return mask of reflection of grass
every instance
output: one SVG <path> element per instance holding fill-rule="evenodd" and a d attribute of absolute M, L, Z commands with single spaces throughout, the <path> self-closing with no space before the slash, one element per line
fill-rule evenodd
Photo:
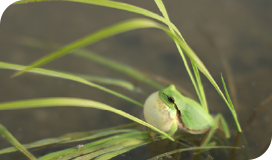
<path fill-rule="evenodd" d="M 18 70 L 18 72 L 13 76 L 17 76 L 25 72 L 31 72 L 70 80 L 85 84 L 99 89 L 104 91 L 142 107 L 142 104 L 128 97 L 100 85 L 94 83 L 87 80 L 88 77 L 81 77 L 67 73 L 54 71 L 38 68 L 36 68 L 59 58 L 73 51 L 94 43 L 114 35 L 132 30 L 146 28 L 154 28 L 162 30 L 172 38 L 175 43 L 191 79 L 200 102 L 208 113 L 208 109 L 204 89 L 201 82 L 199 71 L 206 76 L 224 100 L 231 111 L 238 131 L 241 132 L 240 126 L 237 119 L 236 113 L 229 97 L 223 78 L 222 79 L 227 97 L 226 99 L 224 95 L 202 62 L 194 52 L 187 44 L 175 26 L 171 23 L 165 8 L 161 0 L 155 0 L 156 3 L 164 17 L 144 9 L 131 5 L 113 1 L 103 0 L 66 0 L 68 1 L 85 3 L 104 6 L 141 14 L 159 21 L 163 23 L 159 23 L 150 19 L 134 19 L 125 21 L 100 30 L 94 33 L 77 40 L 34 62 L 27 67 L 8 63 L 0 62 L 0 68 Z M 115 135 L 110 135 L 114 130 L 101 131 L 95 134 L 109 134 L 108 137 L 86 144 L 83 148 L 79 149 L 75 147 L 48 154 L 38 159 L 55 159 L 59 157 L 66 159 L 79 156 L 85 156 L 84 159 L 90 159 L 96 157 L 99 159 L 108 159 L 123 153 L 139 146 L 152 142 L 157 136 L 147 132 L 132 130 L 121 130 L 116 131 Z M 0 104 L 0 110 L 6 110 L 32 108 L 42 107 L 65 106 L 89 107 L 103 110 L 107 110 L 130 119 L 138 123 L 146 126 L 156 131 L 161 134 L 163 138 L 173 139 L 172 137 L 141 120 L 113 107 L 91 100 L 71 98 L 44 98 L 22 101 L 8 102 Z M 156 88 L 160 88 L 163 86 L 138 72 L 130 68 L 97 56 L 81 50 L 77 55 L 103 64 L 110 68 L 115 69 L 130 76 L 148 84 Z M 21 151 L 31 159 L 35 159 L 33 155 L 26 150 L 26 148 L 31 148 L 38 144 L 36 147 L 47 145 L 52 139 L 46 139 L 23 146 L 2 126 L 0 132 L 3 136 L 9 140 L 17 149 Z M 28 2 L 51 1 L 49 0 L 26 0 L 17 2 L 17 4 Z M 207 148 L 195 147 L 188 148 L 187 150 L 194 150 L 209 149 L 209 146 L 204 146 Z M 190 59 L 194 74 L 193 74 L 187 61 L 185 55 Z M 111 81 L 111 79 L 95 79 L 102 83 Z M 73 141 L 80 141 L 87 138 L 87 136 L 73 139 Z M 117 85 L 124 85 L 125 82 L 118 81 Z M 59 139 L 54 139 L 54 143 L 60 143 Z M 220 148 L 220 146 L 210 146 L 210 148 Z M 7 150 L 11 151 L 10 149 L 2 150 L 4 154 Z M 175 152 L 180 152 L 184 150 L 178 150 Z M 92 134 L 88 136 L 96 136 Z"/>

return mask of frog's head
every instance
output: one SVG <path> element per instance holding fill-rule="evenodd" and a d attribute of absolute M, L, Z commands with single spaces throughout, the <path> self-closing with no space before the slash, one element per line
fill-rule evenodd
<path fill-rule="evenodd" d="M 160 98 L 167 104 L 167 106 L 171 108 L 171 109 L 175 109 L 176 102 L 182 97 L 182 96 L 178 90 L 177 90 L 173 84 L 170 85 L 166 88 L 161 90 L 159 93 Z"/>

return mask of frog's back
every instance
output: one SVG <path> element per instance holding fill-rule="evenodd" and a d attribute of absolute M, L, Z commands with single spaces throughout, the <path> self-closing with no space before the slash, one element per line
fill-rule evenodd
<path fill-rule="evenodd" d="M 209 129 L 210 129 L 213 122 L 213 120 L 212 116 L 208 113 L 206 111 L 200 104 L 193 100 L 189 98 L 185 97 L 184 96 L 181 100 L 181 105 L 179 105 L 178 109 L 180 113 L 180 120 L 179 118 L 180 124 L 180 128 L 190 133 L 195 134 L 201 134 L 205 132 Z"/>

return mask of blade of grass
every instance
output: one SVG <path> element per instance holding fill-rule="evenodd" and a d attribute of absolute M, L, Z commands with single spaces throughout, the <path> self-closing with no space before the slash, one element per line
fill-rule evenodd
<path fill-rule="evenodd" d="M 0 133 L 3 137 L 4 138 L 7 140 L 21 152 L 25 155 L 31 160 L 36 160 L 35 156 L 33 155 L 21 144 L 20 143 L 1 123 L 0 125 Z"/>
<path fill-rule="evenodd" d="M 112 69 L 136 79 L 149 85 L 154 87 L 155 88 L 160 90 L 166 87 L 166 86 L 159 83 L 149 77 L 148 77 L 140 71 L 137 70 L 127 65 L 111 60 L 113 59 L 106 58 L 92 51 L 83 49 L 79 49 L 70 53 L 72 54 L 72 55 L 95 62 L 99 64 L 107 67 L 110 69 Z M 40 49 L 57 49 L 62 46 L 57 44 L 53 43 L 48 44 L 48 42 L 40 41 L 36 39 L 30 38 L 17 38 L 20 39 L 15 42 L 23 45 L 32 47 Z M 117 80 L 117 82 L 113 84 L 124 86 L 126 86 L 124 87 L 131 90 L 135 89 L 135 85 L 128 83 L 130 82 L 125 82 L 124 84 L 120 84 Z M 104 82 L 103 78 L 101 82 Z"/>
<path fill-rule="evenodd" d="M 120 133 L 128 133 L 137 131 L 139 130 L 131 129 L 121 129 L 119 130 L 111 130 L 103 132 L 96 133 L 96 134 L 80 138 L 75 139 L 71 139 L 63 142 L 61 143 L 68 143 L 82 141 L 90 140 L 98 138 L 105 136 L 107 136 Z"/>
<path fill-rule="evenodd" d="M 113 69 L 117 71 L 125 74 L 142 82 L 150 85 L 159 90 L 163 89 L 164 88 L 168 85 L 174 83 L 170 81 L 172 80 L 167 79 L 167 78 L 151 74 L 152 73 L 147 73 L 137 70 L 134 68 L 130 68 L 130 66 L 122 64 L 119 62 L 111 60 L 111 59 L 100 56 L 98 53 L 94 53 L 93 51 L 82 49 L 80 49 L 73 52 L 72 51 L 72 55 L 74 55 L 79 52 L 83 51 L 86 52 L 86 55 L 91 54 L 89 58 L 79 55 L 79 57 L 92 61 L 107 67 L 110 69 Z M 29 47 L 41 49 L 46 50 L 52 50 L 56 49 L 60 47 L 61 46 L 57 44 L 52 42 L 42 41 L 34 38 L 28 37 L 23 37 L 19 38 L 19 36 L 16 40 L 16 43 Z M 176 88 L 182 93 L 186 96 L 190 97 L 194 97 L 188 91 L 177 84 L 175 84 Z M 109 60 L 109 63 L 116 63 L 117 65 L 121 65 L 120 67 L 114 68 L 116 67 L 106 66 L 109 64 L 105 62 Z M 134 92 L 136 92 L 144 95 L 143 91 L 132 84 L 135 88 Z M 123 71 L 123 68 L 128 68 L 132 69 L 125 72 L 126 70 Z M 94 54 L 94 59 L 92 55 L 92 54 Z M 96 59 L 97 55 L 99 58 Z M 100 63 L 100 59 L 101 57 L 101 61 Z"/>
<path fill-rule="evenodd" d="M 116 156 L 117 152 L 116 151 L 132 146 L 140 144 L 145 142 L 149 137 L 150 139 L 149 134 L 143 133 L 137 134 L 139 133 L 135 134 L 134 133 L 133 137 L 121 137 L 123 138 L 118 137 L 118 139 L 111 141 L 106 142 L 106 144 L 104 144 L 98 149 L 96 146 L 96 151 L 93 152 L 77 158 L 74 160 L 88 160 L 101 155 L 108 154 L 108 156 Z M 65 160 L 65 158 L 63 159 Z M 149 141 L 150 143 L 150 140 Z"/>
<path fill-rule="evenodd" d="M 168 155 L 170 155 L 181 152 L 188 151 L 196 150 L 211 149 L 240 149 L 240 147 L 223 146 L 222 146 L 203 146 L 199 147 L 192 147 L 179 149 L 168 152 L 166 152 L 162 154 L 161 154 L 147 160 L 156 160 L 160 158 L 164 157 Z"/>
<path fill-rule="evenodd" d="M 221 73 L 221 77 L 225 92 L 226 95 L 229 103 L 230 105 L 230 109 L 234 117 L 235 123 L 237 124 L 236 127 L 237 125 L 237 130 L 240 132 L 242 132 L 242 130 L 238 121 L 238 118 L 236 113 L 232 102 L 229 95 L 226 85 L 223 78 L 222 74 Z"/>
<path fill-rule="evenodd" d="M 145 126 L 163 135 L 169 139 L 173 141 L 174 141 L 174 139 L 166 133 L 143 121 L 121 110 L 119 110 L 108 105 L 98 102 L 90 100 L 75 98 L 43 98 L 41 99 L 37 99 L 27 100 L 17 101 L 2 103 L 0 105 L 0 110 L 4 110 L 25 109 L 30 108 L 51 107 L 56 106 L 61 107 L 65 106 L 74 107 L 82 107 L 95 108 L 97 109 L 109 111 L 122 116 L 136 122 Z"/>
<path fill-rule="evenodd" d="M 207 112 L 209 112 L 208 108 L 205 94 L 203 85 L 202 84 L 200 75 L 197 67 L 194 61 L 191 61 L 192 65 L 195 75 L 198 87 L 199 93 L 200 94 L 199 97 L 201 103 L 204 108 Z"/>
<path fill-rule="evenodd" d="M 87 156 L 90 160 L 92 157 L 98 156 L 99 154 L 103 154 L 100 152 L 109 152 L 111 151 L 111 147 L 120 146 L 123 142 L 130 141 L 145 141 L 149 139 L 149 135 L 147 132 L 139 131 L 135 131 L 135 132 L 120 134 L 113 136 L 101 139 L 84 145 L 83 149 L 79 151 L 76 147 L 74 147 L 55 152 L 46 155 L 39 158 L 37 159 L 40 160 L 45 160 L 49 159 L 52 160 L 56 159 L 61 160 L 71 159 L 72 158 L 80 156 L 78 155 L 84 155 L 79 157 L 81 158 L 79 159 L 83 159 Z"/>
<path fill-rule="evenodd" d="M 71 73 L 69 74 L 77 75 L 77 76 L 89 81 L 94 82 L 100 83 L 103 84 L 112 85 L 124 88 L 125 89 L 132 91 L 135 91 L 136 87 L 131 83 L 127 81 L 119 79 L 104 77 L 90 75 L 82 74 L 75 74 Z"/>
<path fill-rule="evenodd" d="M 199 82 L 197 78 L 197 85 L 193 76 L 190 68 L 182 50 L 180 46 L 177 41 L 178 40 L 173 39 L 179 52 L 182 59 L 184 63 L 186 69 L 194 87 L 197 95 L 200 101 L 200 102 L 207 112 L 208 112 L 208 108 L 206 102 L 205 104 L 206 100 L 205 97 L 202 96 L 199 86 L 202 86 L 202 84 L 200 80 Z M 155 2 L 157 5 L 159 9 L 165 18 L 166 19 L 170 22 L 171 22 L 166 9 L 162 1 L 160 0 L 155 0 Z M 193 60 L 192 63 L 194 69 L 195 75 L 195 76 L 199 75 L 197 70 L 196 69 L 195 71 L 194 64 L 195 64 Z M 171 26 L 168 25 L 170 31 L 174 36 L 175 34 L 175 33 L 171 27 Z M 180 33 L 179 35 L 180 39 L 186 44 L 185 40 L 184 39 Z M 196 72 L 197 71 L 197 74 Z"/>
<path fill-rule="evenodd" d="M 90 82 L 84 79 L 74 75 L 70 74 L 66 74 L 66 73 L 49 70 L 40 68 L 36 68 L 28 70 L 28 72 L 50 76 L 59 78 L 66 79 L 74 81 L 88 85 L 104 91 L 109 93 L 126 100 L 137 105 L 141 107 L 143 107 L 144 106 L 140 103 L 126 96 L 112 90 L 106 88 L 97 84 Z M 23 70 L 25 67 L 25 66 L 8 63 L 4 62 L 0 62 L 0 68 L 7 69 L 19 70 Z"/>
<path fill-rule="evenodd" d="M 55 138 L 48 138 L 44 139 L 31 143 L 27 144 L 23 144 L 23 146 L 27 149 L 35 148 L 53 144 L 61 143 L 80 142 L 78 141 L 91 140 L 96 138 L 100 138 L 104 136 L 107 136 L 120 133 L 124 133 L 133 131 L 137 131 L 133 129 L 120 129 L 118 130 L 110 130 L 104 131 L 102 130 L 98 132 L 99 131 L 95 131 L 98 133 L 90 132 L 83 132 L 69 133 L 59 137 Z M 18 150 L 14 147 L 10 147 L 8 148 L 7 148 L 0 150 L 0 154 L 8 153 L 13 152 Z M 109 129 L 111 129 L 110 127 Z"/>
<path fill-rule="evenodd" d="M 31 69 L 45 64 L 51 61 L 61 57 L 77 49 L 81 48 L 99 41 L 105 38 L 107 38 L 114 35 L 128 31 L 136 29 L 145 28 L 149 28 L 153 26 L 153 25 L 152 21 L 144 19 L 134 19 L 132 20 L 128 20 L 100 30 L 92 34 L 78 40 L 72 43 L 67 45 L 60 49 L 34 62 L 29 66 L 25 68 L 25 69 L 15 73 L 13 76 L 17 76 L 25 72 L 26 71 Z"/>
<path fill-rule="evenodd" d="M 164 23 L 168 25 L 179 35 L 181 35 L 179 31 L 176 27 L 176 26 L 166 19 L 157 14 L 145 9 L 132 5 L 126 3 L 113 1 L 105 0 L 58 0 L 61 1 L 66 1 L 83 3 L 88 4 L 97 5 L 106 7 L 113 8 L 126 11 L 135 13 L 149 17 L 155 19 Z M 51 0 L 23 0 L 12 4 L 22 4 L 32 2 L 40 2 L 53 1 Z"/>
<path fill-rule="evenodd" d="M 161 13 L 162 13 L 164 18 L 166 19 L 168 23 L 164 23 L 168 25 L 170 30 L 172 31 L 176 31 L 172 33 L 174 34 L 177 33 L 180 37 L 184 43 L 185 41 L 183 37 L 180 33 L 178 29 L 177 29 L 171 25 L 173 23 L 171 22 L 166 9 L 164 3 L 163 5 L 163 1 L 161 0 L 154 0 Z"/>
<path fill-rule="evenodd" d="M 72 54 L 79 57 L 91 60 L 103 65 L 120 72 L 125 74 L 136 79 L 152 86 L 160 90 L 161 89 L 166 87 L 150 79 L 144 75 L 140 72 L 130 67 L 114 61 L 101 56 L 90 51 L 85 50 L 81 49 L 81 50 L 74 51 Z"/>
<path fill-rule="evenodd" d="M 129 151 L 138 147 L 148 144 L 150 142 L 146 142 L 142 143 L 131 146 L 121 149 L 117 150 L 116 151 L 105 154 L 102 155 L 94 159 L 97 160 L 107 160 L 117 156 L 117 155 L 121 155 L 121 154 Z"/>

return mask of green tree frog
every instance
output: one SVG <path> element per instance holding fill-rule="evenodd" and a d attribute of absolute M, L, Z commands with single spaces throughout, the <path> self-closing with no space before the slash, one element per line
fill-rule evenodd
<path fill-rule="evenodd" d="M 211 137 L 215 130 L 219 127 L 224 132 L 226 137 L 230 136 L 228 127 L 222 115 L 220 113 L 214 117 L 207 112 L 199 103 L 190 98 L 184 96 L 176 89 L 174 85 L 171 85 L 166 88 L 156 92 L 150 95 L 147 99 L 144 105 L 144 116 L 146 121 L 150 124 L 159 129 L 163 131 L 168 132 L 169 135 L 173 135 L 178 129 L 178 128 L 183 130 L 192 134 L 202 134 L 208 131 L 211 131 L 207 135 L 205 140 L 201 145 L 206 145 L 209 141 Z"/>

